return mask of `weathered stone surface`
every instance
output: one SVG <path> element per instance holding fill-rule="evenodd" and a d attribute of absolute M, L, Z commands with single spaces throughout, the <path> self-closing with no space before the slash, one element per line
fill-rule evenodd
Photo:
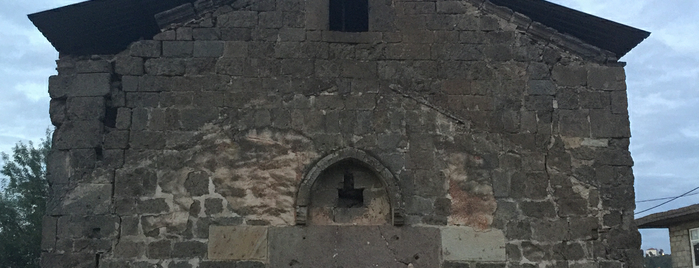
<path fill-rule="evenodd" d="M 634 265 L 633 252 L 640 245 L 629 214 L 634 209 L 627 105 L 623 69 L 613 62 L 600 63 L 578 47 L 566 47 L 570 40 L 515 12 L 481 1 L 369 1 L 369 32 L 326 31 L 330 14 L 327 0 L 250 1 L 200 0 L 179 8 L 186 15 L 150 40 L 139 40 L 118 55 L 85 56 L 61 55 L 57 75 L 49 79 L 51 122 L 57 126 L 47 171 L 51 185 L 43 244 L 47 258 L 73 265 L 96 262 L 105 267 L 370 267 L 453 267 L 486 268 L 549 266 L 557 267 Z M 119 215 L 118 227 L 90 219 L 101 217 L 112 220 Z M 351 149 L 366 154 L 326 158 Z"/>
<path fill-rule="evenodd" d="M 405 267 L 406 263 L 419 267 L 439 267 L 439 242 L 431 238 L 438 237 L 439 230 L 435 228 L 424 228 L 418 227 L 408 228 L 360 226 L 337 227 L 329 226 L 313 226 L 304 228 L 290 227 L 274 228 L 270 229 L 270 266 L 275 267 L 287 266 L 291 263 L 305 267 L 327 267 L 335 265 L 367 267 L 371 266 L 388 267 Z"/>
<path fill-rule="evenodd" d="M 505 242 L 505 238 L 504 233 L 500 230 L 493 229 L 482 231 L 478 231 L 470 227 L 444 227 L 440 229 L 442 241 L 442 251 L 443 259 L 449 261 L 506 261 Z"/>
<path fill-rule="evenodd" d="M 262 226 L 210 226 L 209 231 L 208 258 L 214 260 L 257 260 L 262 261 L 267 260 L 268 254 L 268 227 Z"/>
<path fill-rule="evenodd" d="M 66 92 L 68 96 L 79 97 L 103 96 L 108 94 L 110 91 L 111 74 L 107 73 L 92 73 L 90 74 L 80 74 L 76 75 Z"/>

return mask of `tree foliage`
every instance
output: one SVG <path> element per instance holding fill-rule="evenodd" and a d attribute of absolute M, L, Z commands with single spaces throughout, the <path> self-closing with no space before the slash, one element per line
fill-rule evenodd
<path fill-rule="evenodd" d="M 669 255 L 654 256 L 644 257 L 644 267 L 647 268 L 672 268 L 672 262 L 671 255 L 667 254 Z"/>
<path fill-rule="evenodd" d="M 48 130 L 46 139 L 36 146 L 31 142 L 26 143 L 19 142 L 13 147 L 11 156 L 5 153 L 1 154 L 3 165 L 0 172 L 3 176 L 0 182 L 0 263 L 4 267 L 39 267 L 42 219 L 46 209 L 46 198 L 48 190 L 48 185 L 46 179 L 46 161 L 51 145 Z"/>

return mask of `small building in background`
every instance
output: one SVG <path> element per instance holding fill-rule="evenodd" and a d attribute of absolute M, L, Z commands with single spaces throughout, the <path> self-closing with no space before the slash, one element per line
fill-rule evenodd
<path fill-rule="evenodd" d="M 649 215 L 635 220 L 639 229 L 662 228 L 669 228 L 673 268 L 688 268 L 699 267 L 699 204 L 695 204 L 690 206 Z M 647 256 L 651 248 L 645 252 Z"/>

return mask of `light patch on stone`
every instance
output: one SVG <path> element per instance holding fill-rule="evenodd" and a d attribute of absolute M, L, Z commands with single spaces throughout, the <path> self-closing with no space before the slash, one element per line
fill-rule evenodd
<path fill-rule="evenodd" d="M 210 260 L 247 260 L 266 261 L 268 256 L 267 247 L 267 238 L 268 228 L 263 226 L 210 226 L 209 231 L 208 256 Z"/>
<path fill-rule="evenodd" d="M 488 228 L 492 223 L 497 206 L 493 191 L 492 186 L 479 183 L 468 178 L 465 168 L 467 157 L 465 154 L 452 154 L 447 159 L 447 168 L 443 170 L 448 180 L 449 186 L 448 191 L 451 202 L 451 213 L 448 219 L 448 225 L 464 225 L 483 230 Z"/>
<path fill-rule="evenodd" d="M 183 231 L 187 228 L 187 224 L 188 218 L 189 213 L 185 212 L 176 212 L 168 214 L 156 216 L 149 216 L 143 217 L 143 221 L 142 225 L 144 229 L 143 231 L 147 232 L 164 227 L 171 229 L 173 233 L 178 233 Z"/>
<path fill-rule="evenodd" d="M 280 132 L 269 130 L 252 130 L 233 139 L 229 145 L 219 144 L 227 164 L 223 165 L 216 165 L 213 174 L 213 182 L 216 192 L 227 199 L 230 209 L 247 219 L 266 221 L 273 225 L 294 225 L 294 206 L 297 187 L 303 175 L 303 169 L 318 157 L 312 148 L 312 142 L 305 137 L 294 133 Z"/>
<path fill-rule="evenodd" d="M 585 138 L 582 143 L 583 146 L 596 147 L 608 147 L 609 140 L 607 139 L 595 139 Z"/>
<path fill-rule="evenodd" d="M 591 190 L 587 185 L 586 187 L 583 183 L 576 179 L 571 177 L 570 179 L 573 186 L 572 187 L 573 191 L 578 194 L 584 199 L 587 200 L 589 199 L 590 191 Z"/>
<path fill-rule="evenodd" d="M 561 138 L 564 143 L 565 148 L 568 149 L 573 149 L 578 148 L 582 145 L 583 139 L 584 138 L 574 137 L 568 137 L 562 136 Z"/>
<path fill-rule="evenodd" d="M 501 230 L 493 229 L 489 229 L 486 231 L 479 231 L 470 227 L 451 227 L 440 228 L 441 234 L 443 260 L 452 261 L 506 261 L 505 242 L 505 238 L 504 234 Z"/>

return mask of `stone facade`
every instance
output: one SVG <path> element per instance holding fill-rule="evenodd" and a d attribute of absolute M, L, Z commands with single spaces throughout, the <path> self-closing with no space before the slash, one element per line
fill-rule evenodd
<path fill-rule="evenodd" d="M 375 267 L 640 267 L 640 236 L 633 221 L 634 199 L 632 161 L 628 148 L 630 135 L 623 64 L 615 61 L 607 52 L 580 44 L 539 24 L 480 1 L 369 1 L 369 32 L 352 33 L 327 31 L 327 0 L 257 0 L 213 7 L 202 0 L 191 6 L 198 19 L 171 26 L 150 40 L 137 41 L 118 55 L 62 56 L 57 63 L 59 74 L 50 78 L 51 119 L 56 128 L 48 169 L 52 193 L 44 223 L 42 267 Z"/>
<path fill-rule="evenodd" d="M 691 221 L 669 227 L 670 243 L 671 247 L 673 268 L 693 268 L 692 248 L 691 247 L 689 230 L 695 228 L 699 228 L 699 221 Z"/>

